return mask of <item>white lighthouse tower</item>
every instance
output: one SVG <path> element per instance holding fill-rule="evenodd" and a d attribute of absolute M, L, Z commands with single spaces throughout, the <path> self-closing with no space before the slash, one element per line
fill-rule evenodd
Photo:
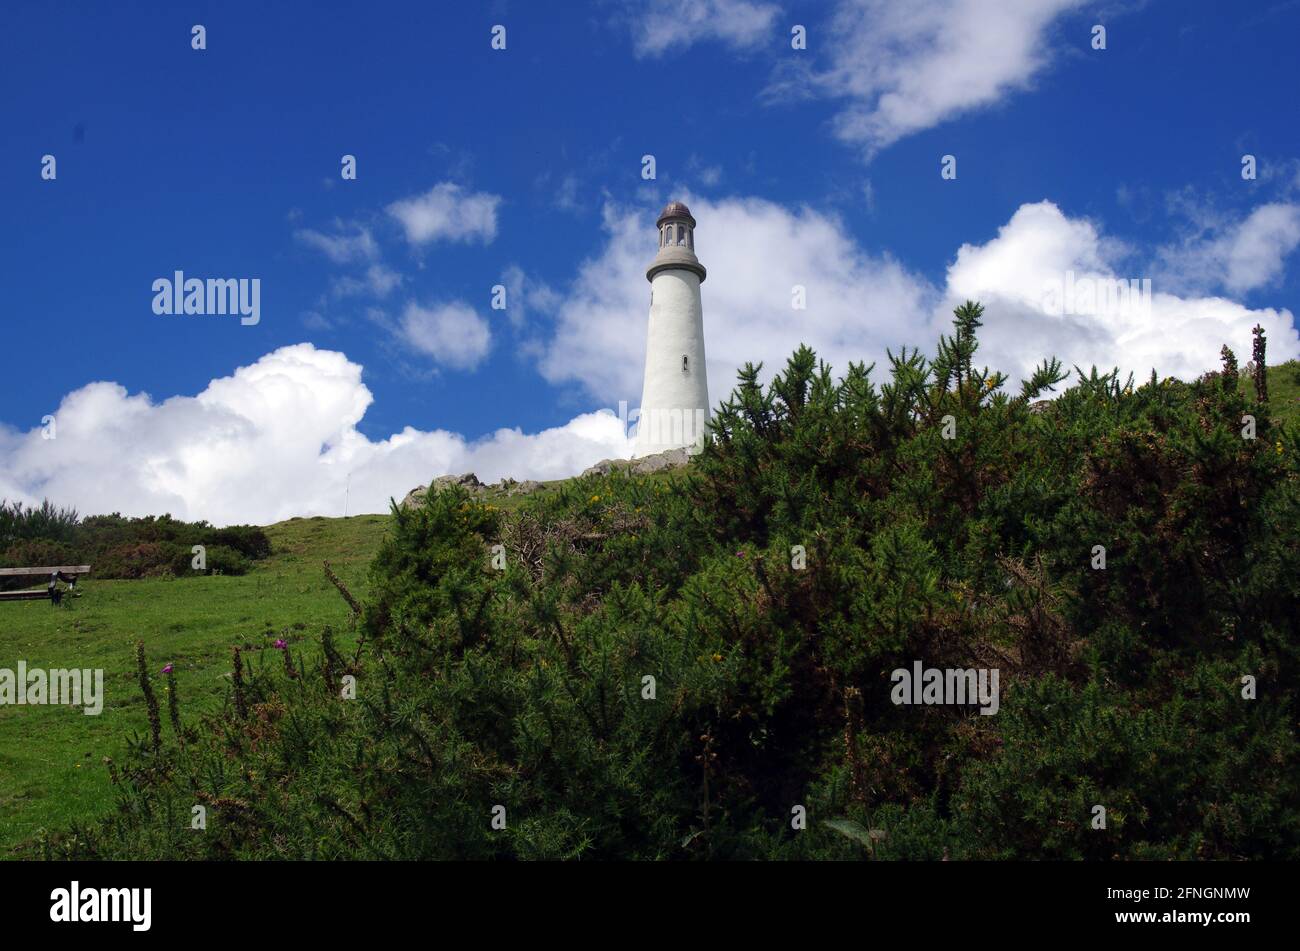
<path fill-rule="evenodd" d="M 659 250 L 647 271 L 651 294 L 644 380 L 634 457 L 639 457 L 677 448 L 701 446 L 709 413 L 700 285 L 707 275 L 694 250 L 694 228 L 697 223 L 684 203 L 674 201 L 667 204 L 658 219 Z"/>

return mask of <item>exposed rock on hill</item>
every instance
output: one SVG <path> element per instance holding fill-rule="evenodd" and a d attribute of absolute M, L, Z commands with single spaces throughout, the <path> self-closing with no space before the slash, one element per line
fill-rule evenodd
<path fill-rule="evenodd" d="M 446 475 L 435 478 L 430 486 L 420 486 L 410 491 L 401 502 L 401 507 L 406 508 L 421 505 L 430 490 L 437 492 L 452 486 L 459 486 L 478 498 L 484 496 L 508 497 L 531 494 L 544 488 L 546 484 L 532 480 L 517 481 L 508 477 L 495 484 L 483 484 L 473 472 L 460 475 Z M 691 454 L 685 449 L 674 449 L 635 459 L 608 459 L 600 461 L 583 472 L 581 476 L 606 475 L 615 471 L 626 471 L 632 474 L 646 474 L 687 465 Z"/>
<path fill-rule="evenodd" d="M 690 459 L 690 453 L 684 447 L 633 459 L 608 459 L 600 461 L 583 472 L 583 476 L 599 474 L 606 475 L 613 471 L 623 469 L 633 474 L 645 474 L 686 465 Z"/>
<path fill-rule="evenodd" d="M 400 505 L 404 508 L 422 504 L 430 488 L 435 492 L 454 486 L 461 486 L 474 495 L 484 494 L 488 488 L 477 477 L 474 473 L 468 473 L 458 476 L 446 475 L 435 478 L 430 486 L 420 486 L 410 491 Z"/>

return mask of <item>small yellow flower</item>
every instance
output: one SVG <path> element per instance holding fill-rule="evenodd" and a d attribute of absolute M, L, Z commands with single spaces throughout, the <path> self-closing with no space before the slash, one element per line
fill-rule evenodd
<path fill-rule="evenodd" d="M 715 662 L 720 662 L 722 659 L 722 655 L 718 653 L 714 653 L 712 656 L 712 660 Z"/>
<path fill-rule="evenodd" d="M 592 502 L 599 502 L 600 500 L 600 496 L 598 495 L 593 495 L 590 500 Z"/>

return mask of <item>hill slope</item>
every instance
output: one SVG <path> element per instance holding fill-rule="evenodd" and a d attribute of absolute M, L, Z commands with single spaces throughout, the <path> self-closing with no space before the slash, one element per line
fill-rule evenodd
<path fill-rule="evenodd" d="M 293 644 L 307 637 L 316 639 L 324 625 L 332 625 L 344 644 L 354 636 L 348 631 L 349 608 L 321 571 L 324 559 L 357 597 L 365 597 L 367 568 L 381 542 L 389 517 L 371 515 L 342 519 L 294 519 L 268 527 L 274 553 L 246 575 L 84 582 L 83 595 L 58 611 L 39 601 L 0 604 L 0 667 L 14 669 L 21 658 L 31 668 L 104 668 L 106 701 L 101 716 L 85 716 L 80 709 L 49 706 L 0 706 L 0 855 L 29 840 L 42 828 L 56 830 L 77 819 L 88 819 L 111 808 L 113 797 L 103 756 L 121 759 L 129 735 L 147 732 L 146 716 L 134 670 L 134 644 L 144 640 L 152 673 L 171 661 L 184 685 L 186 706 L 195 713 L 219 707 L 228 689 L 231 646 L 240 644 L 254 660 L 279 637 Z"/>

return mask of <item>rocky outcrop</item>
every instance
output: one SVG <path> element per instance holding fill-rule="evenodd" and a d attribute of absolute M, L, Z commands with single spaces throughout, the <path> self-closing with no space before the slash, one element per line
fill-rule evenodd
<path fill-rule="evenodd" d="M 543 483 L 532 480 L 526 480 L 519 482 L 512 479 L 503 479 L 497 487 L 508 497 L 531 494 L 543 488 Z"/>
<path fill-rule="evenodd" d="M 631 459 L 608 459 L 600 461 L 583 472 L 582 476 L 597 475 L 607 475 L 614 471 L 624 470 L 632 474 L 646 474 L 685 465 L 689 462 L 691 455 L 686 448 L 678 448 L 647 456 Z"/>
<path fill-rule="evenodd" d="M 428 486 L 420 486 L 407 493 L 399 507 L 408 508 L 421 505 L 430 491 L 437 492 L 458 485 L 474 497 L 509 497 L 531 494 L 545 488 L 547 484 L 533 480 L 518 481 L 508 478 L 494 484 L 483 484 L 473 472 L 460 475 L 447 475 L 438 477 Z M 607 475 L 615 471 L 624 471 L 635 475 L 647 474 L 686 465 L 692 456 L 687 449 L 681 448 L 633 459 L 605 459 L 586 469 L 581 476 Z"/>
<path fill-rule="evenodd" d="M 402 501 L 401 507 L 406 508 L 421 505 L 430 490 L 437 492 L 452 486 L 459 486 L 464 488 L 473 495 L 479 495 L 485 493 L 488 487 L 483 485 L 474 473 L 467 473 L 459 476 L 447 475 L 435 478 L 430 486 L 420 486 L 410 491 Z"/>

